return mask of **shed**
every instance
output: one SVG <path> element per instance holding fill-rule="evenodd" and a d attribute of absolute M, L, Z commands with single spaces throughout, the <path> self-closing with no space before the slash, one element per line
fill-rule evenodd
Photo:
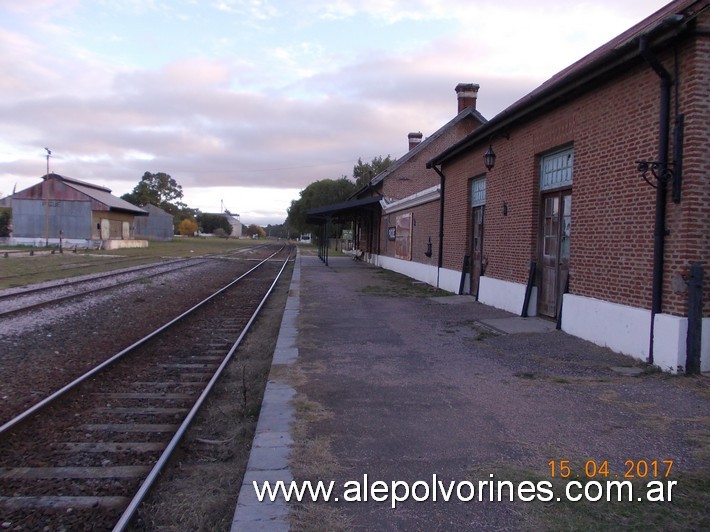
<path fill-rule="evenodd" d="M 165 241 L 172 241 L 174 233 L 174 220 L 171 214 L 152 204 L 148 204 L 141 208 L 148 213 L 148 217 L 136 217 L 135 222 L 135 237 L 148 240 Z"/>
<path fill-rule="evenodd" d="M 102 247 L 106 249 L 125 247 L 147 247 L 147 240 L 135 240 L 135 218 L 149 215 L 146 211 L 112 195 L 111 189 L 52 173 L 43 177 L 42 182 L 0 200 L 0 206 L 12 208 L 12 231 L 7 243 L 14 245 L 26 245 L 39 246 L 52 245 L 86 247 Z"/>

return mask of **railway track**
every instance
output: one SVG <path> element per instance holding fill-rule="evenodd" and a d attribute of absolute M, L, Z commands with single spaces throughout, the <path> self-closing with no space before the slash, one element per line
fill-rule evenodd
<path fill-rule="evenodd" d="M 74 279 L 66 279 L 59 282 L 49 283 L 43 283 L 39 286 L 8 289 L 0 291 L 0 318 L 10 316 L 93 294 L 121 287 L 203 264 L 209 259 L 230 258 L 250 253 L 255 248 L 244 248 L 225 254 L 204 256 L 184 259 L 174 259 L 151 264 L 122 269 L 115 271 Z"/>
<path fill-rule="evenodd" d="M 256 265 L 246 273 L 162 327 L 126 348 L 0 427 L 0 522 L 23 529 L 122 530 L 128 526 L 136 510 L 162 470 L 225 367 L 232 361 L 238 346 L 287 264 L 291 251 L 282 249 Z"/>

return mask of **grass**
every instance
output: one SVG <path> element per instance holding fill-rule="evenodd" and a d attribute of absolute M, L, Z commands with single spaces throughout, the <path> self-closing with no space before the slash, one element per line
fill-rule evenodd
<path fill-rule="evenodd" d="M 381 278 L 383 282 L 375 285 L 369 285 L 359 290 L 363 293 L 371 295 L 386 297 L 440 297 L 453 295 L 452 293 L 439 289 L 425 283 L 414 280 L 404 275 L 384 269 L 379 269 L 375 271 Z"/>
<path fill-rule="evenodd" d="M 98 273 L 175 258 L 193 257 L 226 252 L 243 247 L 253 245 L 253 241 L 213 238 L 177 238 L 170 242 L 150 242 L 149 247 L 112 250 L 78 250 L 76 254 L 70 249 L 66 249 L 60 254 L 57 249 L 53 255 L 43 248 L 34 248 L 0 247 L 0 289 L 94 273 Z M 34 256 L 11 254 L 5 257 L 3 251 L 19 250 L 24 251 L 34 250 Z"/>

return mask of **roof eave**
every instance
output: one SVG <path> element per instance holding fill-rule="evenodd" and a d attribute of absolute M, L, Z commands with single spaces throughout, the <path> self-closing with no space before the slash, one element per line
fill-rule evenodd
<path fill-rule="evenodd" d="M 553 102 L 567 98 L 571 93 L 581 86 L 590 84 L 593 80 L 598 82 L 605 79 L 607 75 L 633 60 L 642 61 L 639 49 L 639 42 L 642 37 L 655 38 L 654 47 L 677 37 L 684 31 L 687 20 L 677 13 L 667 17 L 645 32 L 637 33 L 599 57 L 589 63 L 551 83 L 550 80 L 519 100 L 463 139 L 427 162 L 427 168 L 431 168 L 458 156 L 472 147 L 489 139 L 497 133 L 503 132 L 512 125 L 541 111 Z M 582 63 L 588 56 L 575 63 Z"/>

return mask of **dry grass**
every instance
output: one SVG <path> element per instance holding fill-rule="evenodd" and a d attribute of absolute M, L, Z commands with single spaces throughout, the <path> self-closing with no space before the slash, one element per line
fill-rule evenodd
<path fill-rule="evenodd" d="M 332 413 L 321 404 L 308 398 L 305 394 L 299 393 L 294 400 L 294 407 L 296 414 L 296 420 L 292 426 L 292 432 L 295 444 L 291 454 L 290 467 L 295 479 L 299 481 L 309 480 L 313 481 L 333 479 L 342 468 L 332 450 L 332 442 L 330 437 L 317 435 L 313 425 L 325 423 L 332 418 Z M 330 503 L 305 501 L 292 506 L 290 522 L 291 528 L 296 531 L 346 531 L 352 528 L 351 520 L 337 507 Z M 282 376 L 290 384 L 295 387 L 306 382 L 306 374 L 311 375 L 325 371 L 322 362 L 311 364 L 300 361 L 296 364 L 289 367 Z"/>
<path fill-rule="evenodd" d="M 0 247 L 0 267 L 2 271 L 0 278 L 0 288 L 6 288 L 94 273 L 104 272 L 127 267 L 158 262 L 167 258 L 179 258 L 222 253 L 250 245 L 254 245 L 253 241 L 230 239 L 204 238 L 180 238 L 169 242 L 151 242 L 148 248 L 109 250 L 81 250 L 76 253 L 69 249 L 52 254 L 41 248 L 35 250 L 36 254 L 32 256 L 25 254 L 4 256 L 4 248 Z M 29 252 L 32 248 L 22 250 Z"/>

